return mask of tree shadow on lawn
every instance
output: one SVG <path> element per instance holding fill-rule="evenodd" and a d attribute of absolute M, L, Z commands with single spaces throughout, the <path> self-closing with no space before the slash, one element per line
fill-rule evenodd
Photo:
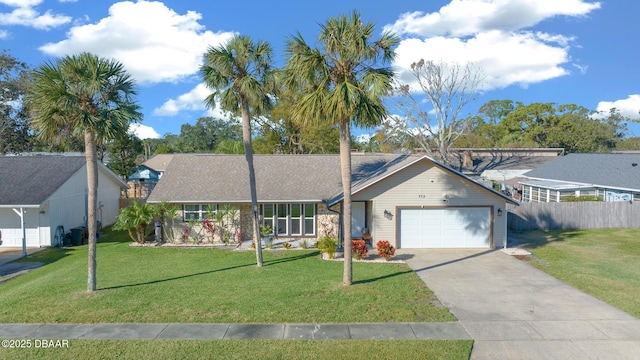
<path fill-rule="evenodd" d="M 509 232 L 509 242 L 514 241 L 514 246 L 530 249 L 541 248 L 552 242 L 559 242 L 566 241 L 581 235 L 579 230 L 533 230 L 535 231 L 515 232 Z"/>
<path fill-rule="evenodd" d="M 197 276 L 210 274 L 235 269 L 257 265 L 253 262 L 240 265 L 233 266 L 190 274 L 163 279 L 149 281 L 132 284 L 119 285 L 101 288 L 97 290 L 108 290 L 148 285 L 194 277 Z M 310 257 L 317 256 L 318 252 L 312 252 L 296 256 L 263 261 L 263 266 L 272 266 L 281 263 L 302 260 Z"/>

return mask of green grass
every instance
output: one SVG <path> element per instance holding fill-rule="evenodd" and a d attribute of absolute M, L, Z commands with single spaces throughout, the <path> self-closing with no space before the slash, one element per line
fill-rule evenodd
<path fill-rule="evenodd" d="M 563 281 L 631 314 L 636 317 L 640 318 L 640 253 L 640 229 L 603 229 L 601 230 L 555 231 L 538 231 L 518 233 L 512 235 L 525 241 L 524 245 L 532 252 L 533 256 L 532 264 L 538 268 Z"/>
<path fill-rule="evenodd" d="M 123 359 L 228 359 L 448 359 L 468 359 L 473 341 L 390 341 L 386 340 L 380 341 L 313 341 L 263 340 L 248 341 L 243 340 L 191 341 L 112 341 L 90 340 L 70 340 L 68 348 L 46 349 L 0 349 L 0 358 L 7 359 Z"/>
<path fill-rule="evenodd" d="M 98 244 L 97 291 L 87 294 L 87 246 L 64 249 L 46 249 L 25 260 L 46 262 L 46 265 L 0 285 L 0 323 L 81 323 L 122 322 L 153 323 L 157 322 L 212 323 L 292 323 L 456 321 L 448 310 L 433 306 L 434 295 L 408 266 L 399 264 L 353 263 L 353 286 L 341 286 L 343 263 L 322 261 L 317 251 L 264 251 L 264 267 L 255 266 L 255 251 L 230 251 L 206 248 L 148 248 L 128 247 L 129 239 L 124 233 L 107 231 Z"/>

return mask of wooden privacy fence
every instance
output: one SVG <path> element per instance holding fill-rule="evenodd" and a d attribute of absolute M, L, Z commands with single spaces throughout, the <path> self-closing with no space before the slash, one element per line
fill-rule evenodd
<path fill-rule="evenodd" d="M 640 228 L 640 202 L 568 202 L 564 203 L 525 203 L 508 213 L 508 229 L 516 231 L 537 230 L 597 229 L 604 228 Z"/>

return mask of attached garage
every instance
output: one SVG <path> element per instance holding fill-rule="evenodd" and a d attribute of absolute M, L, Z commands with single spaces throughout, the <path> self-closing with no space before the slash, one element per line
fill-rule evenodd
<path fill-rule="evenodd" d="M 399 246 L 403 248 L 488 248 L 492 246 L 491 207 L 456 207 L 454 208 L 407 208 L 398 210 L 399 234 Z"/>
<path fill-rule="evenodd" d="M 486 249 L 506 246 L 507 230 L 506 215 L 511 208 L 518 206 L 518 202 L 490 188 L 486 187 L 462 174 L 426 156 L 407 156 L 390 162 L 384 167 L 377 169 L 374 177 L 361 176 L 362 180 L 353 183 L 352 204 L 359 204 L 352 208 L 353 214 L 361 214 L 364 207 L 364 214 L 355 223 L 359 224 L 364 218 L 364 224 L 370 231 L 373 246 L 379 240 L 387 240 L 398 249 L 437 248 L 473 248 Z M 330 207 L 343 199 L 340 195 L 328 203 Z M 352 156 L 353 162 L 357 161 L 358 156 Z M 354 169 L 360 168 L 355 164 Z"/>

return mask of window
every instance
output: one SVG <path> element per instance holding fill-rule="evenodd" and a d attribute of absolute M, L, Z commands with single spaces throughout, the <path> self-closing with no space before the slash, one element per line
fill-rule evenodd
<path fill-rule="evenodd" d="M 314 235 L 315 233 L 315 204 L 305 204 L 304 209 L 304 234 L 307 235 Z"/>
<path fill-rule="evenodd" d="M 217 205 L 213 204 L 184 204 L 183 207 L 183 217 L 186 222 L 194 220 L 202 220 L 208 216 L 209 216 L 217 211 Z"/>
<path fill-rule="evenodd" d="M 288 205 L 286 204 L 277 204 L 277 230 L 276 234 L 281 235 L 287 235 L 288 233 Z"/>
<path fill-rule="evenodd" d="M 290 231 L 291 235 L 302 235 L 302 204 L 290 204 L 290 225 L 291 223 Z"/>
<path fill-rule="evenodd" d="M 263 220 L 262 222 L 263 228 L 267 229 L 265 228 L 273 229 L 273 225 L 274 205 L 272 204 L 264 204 L 262 208 L 262 212 Z"/>
<path fill-rule="evenodd" d="M 262 224 L 263 227 L 269 226 L 278 236 L 311 236 L 315 235 L 315 204 L 261 204 Z"/>

